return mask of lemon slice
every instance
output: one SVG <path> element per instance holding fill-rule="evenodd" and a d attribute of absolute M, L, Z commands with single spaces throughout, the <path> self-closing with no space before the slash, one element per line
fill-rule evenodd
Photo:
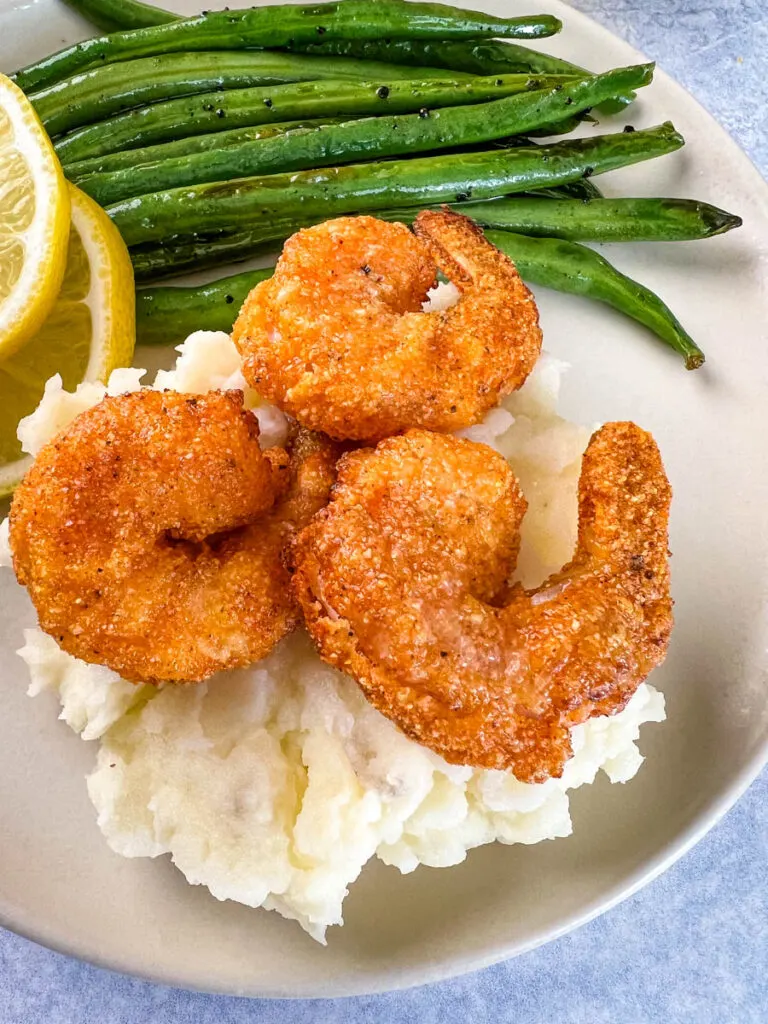
<path fill-rule="evenodd" d="M 32 106 L 20 89 L 5 76 L 0 75 L 0 359 L 10 355 L 36 333 L 52 309 L 64 275 L 70 219 L 70 201 L 62 170 L 52 145 Z"/>
<path fill-rule="evenodd" d="M 57 373 L 61 374 L 64 388 L 73 391 L 81 381 L 106 381 L 113 368 L 129 365 L 132 358 L 135 336 L 135 302 L 133 272 L 128 252 L 117 230 L 101 208 L 77 188 L 68 185 L 71 204 L 71 223 L 65 273 L 60 293 L 48 318 L 36 335 L 11 357 L 0 361 L 0 497 L 9 494 L 20 480 L 32 459 L 24 458 L 15 433 L 19 420 L 33 411 L 41 399 L 47 379 Z"/>

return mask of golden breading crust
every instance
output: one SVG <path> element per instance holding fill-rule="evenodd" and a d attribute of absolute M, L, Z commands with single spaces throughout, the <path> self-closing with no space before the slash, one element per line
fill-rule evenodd
<path fill-rule="evenodd" d="M 306 426 L 335 438 L 372 442 L 417 426 L 448 432 L 479 422 L 501 397 L 520 387 L 538 359 L 542 340 L 535 301 L 510 260 L 485 239 L 481 230 L 469 218 L 446 211 L 422 211 L 416 219 L 413 234 L 407 227 L 366 216 L 338 218 L 298 232 L 286 242 L 273 277 L 254 288 L 244 303 L 232 335 L 242 357 L 245 377 L 256 390 Z M 456 306 L 441 312 L 421 312 L 421 305 L 435 281 L 438 267 L 459 288 L 461 296 Z"/>
<path fill-rule="evenodd" d="M 10 536 L 17 578 L 27 587 L 44 630 L 53 636 L 64 650 L 88 662 L 105 664 L 129 680 L 148 682 L 201 680 L 220 670 L 244 666 L 261 658 L 302 619 L 282 557 L 290 538 L 328 499 L 338 453 L 330 442 L 301 430 L 289 453 L 281 449 L 260 451 L 257 418 L 243 409 L 241 391 L 192 395 L 147 390 L 106 399 L 81 415 L 41 451 L 16 492 L 11 509 Z"/>
<path fill-rule="evenodd" d="M 618 713 L 650 671 L 664 659 L 672 624 L 667 544 L 670 489 L 654 439 L 632 423 L 610 423 L 594 434 L 583 460 L 579 494 L 579 539 L 572 563 L 531 592 L 518 585 L 505 594 L 505 584 L 514 564 L 525 503 L 506 460 L 486 446 L 417 429 L 342 458 L 331 501 L 298 536 L 293 549 L 295 587 L 310 631 L 324 659 L 354 677 L 371 703 L 410 736 L 452 762 L 512 771 L 522 781 L 535 783 L 560 774 L 571 753 L 570 728 L 590 717 Z"/>

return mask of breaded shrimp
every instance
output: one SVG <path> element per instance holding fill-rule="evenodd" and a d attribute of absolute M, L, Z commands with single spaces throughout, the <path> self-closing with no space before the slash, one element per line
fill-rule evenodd
<path fill-rule="evenodd" d="M 146 390 L 106 399 L 82 414 L 40 452 L 12 499 L 10 537 L 17 577 L 27 588 L 43 627 L 63 649 L 84 661 L 105 664 L 128 680 L 149 682 L 201 680 L 222 669 L 245 666 L 261 658 L 302 619 L 282 557 L 289 539 L 328 500 L 337 454 L 332 443 L 301 430 L 291 449 L 260 450 L 257 418 L 243 409 L 241 391 L 194 395 Z"/>
<path fill-rule="evenodd" d="M 421 211 L 413 229 L 367 216 L 338 218 L 298 232 L 287 241 L 272 278 L 256 286 L 245 301 L 232 335 L 242 356 L 244 376 L 255 389 L 307 427 L 337 438 L 372 442 L 415 426 L 449 432 L 478 422 L 505 395 L 520 387 L 534 366 L 542 345 L 536 304 L 510 260 L 486 240 L 480 228 L 465 216 L 445 211 Z M 438 267 L 459 289 L 461 296 L 456 306 L 440 312 L 422 312 L 422 305 L 435 281 Z"/>
<path fill-rule="evenodd" d="M 416 429 L 343 457 L 331 501 L 298 536 L 293 549 L 294 583 L 309 630 L 324 660 L 353 676 L 370 702 L 411 737 L 452 762 L 512 771 L 522 782 L 538 782 L 560 775 L 572 751 L 569 728 L 591 717 L 618 713 L 648 674 L 665 656 L 672 624 L 667 544 L 670 489 L 654 439 L 632 423 L 610 423 L 594 434 L 584 456 L 579 487 L 579 534 L 573 561 L 534 590 L 505 586 L 516 561 L 520 525 L 527 504 L 505 459 L 485 445 Z"/>

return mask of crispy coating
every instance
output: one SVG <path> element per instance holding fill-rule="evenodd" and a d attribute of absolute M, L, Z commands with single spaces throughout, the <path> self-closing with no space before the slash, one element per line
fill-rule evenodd
<path fill-rule="evenodd" d="M 505 586 L 515 564 L 525 501 L 504 457 L 484 445 L 416 429 L 342 457 L 332 499 L 294 543 L 294 584 L 310 631 L 323 658 L 355 678 L 369 701 L 407 734 L 452 762 L 512 771 L 522 782 L 540 782 L 560 775 L 571 753 L 570 727 L 591 717 L 620 712 L 644 678 L 665 656 L 672 624 L 667 542 L 670 489 L 654 439 L 632 423 L 609 423 L 594 435 L 584 456 L 579 488 L 579 534 L 573 561 L 534 590 Z"/>
<path fill-rule="evenodd" d="M 338 454 L 331 443 L 301 429 L 289 453 L 282 449 L 260 450 L 257 418 L 243 409 L 241 391 L 213 392 L 202 396 L 148 390 L 106 399 L 81 415 L 41 451 L 14 496 L 9 524 L 16 576 L 27 587 L 44 630 L 53 636 L 63 649 L 84 661 L 105 664 L 127 679 L 151 683 L 201 680 L 220 670 L 245 666 L 261 658 L 302 619 L 282 556 L 291 538 L 327 500 Z"/>
<path fill-rule="evenodd" d="M 273 277 L 251 290 L 233 330 L 233 338 L 242 356 L 244 376 L 253 387 L 307 427 L 335 438 L 372 442 L 417 426 L 448 432 L 477 423 L 505 395 L 521 387 L 537 360 L 542 342 L 535 301 L 510 260 L 486 240 L 480 228 L 466 217 L 446 211 L 422 211 L 416 219 L 413 233 L 403 224 L 386 222 L 367 216 L 337 218 L 299 232 L 287 240 Z M 441 312 L 422 312 L 421 306 L 435 282 L 438 267 L 462 294 L 456 306 Z"/>

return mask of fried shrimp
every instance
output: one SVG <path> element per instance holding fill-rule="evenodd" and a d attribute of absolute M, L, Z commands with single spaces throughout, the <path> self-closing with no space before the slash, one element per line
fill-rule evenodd
<path fill-rule="evenodd" d="M 670 489 L 654 438 L 632 423 L 609 423 L 593 436 L 583 459 L 579 488 L 579 533 L 573 561 L 534 590 L 506 586 L 515 563 L 526 502 L 505 459 L 484 445 L 417 429 L 342 457 L 332 500 L 299 535 L 294 545 L 294 583 L 310 631 L 323 658 L 355 678 L 369 701 L 410 736 L 455 763 L 512 771 L 522 782 L 536 782 L 559 776 L 572 753 L 569 728 L 594 716 L 619 713 L 647 674 L 664 659 L 672 624 L 667 542 Z"/>
<path fill-rule="evenodd" d="M 272 278 L 256 286 L 245 301 L 232 336 L 242 356 L 244 376 L 257 391 L 309 428 L 336 438 L 373 442 L 415 426 L 449 432 L 479 422 L 501 397 L 521 387 L 540 353 L 541 339 L 536 304 L 510 260 L 485 239 L 480 228 L 464 216 L 445 211 L 422 211 L 416 218 L 413 234 L 404 224 L 386 222 L 367 216 L 338 218 L 298 232 L 287 241 Z M 422 312 L 422 305 L 435 282 L 437 268 L 460 289 L 459 303 L 445 311 Z"/>
<path fill-rule="evenodd" d="M 105 664 L 128 680 L 149 682 L 201 680 L 218 671 L 247 665 L 261 658 L 302 619 L 282 557 L 289 539 L 327 500 L 338 454 L 331 443 L 300 429 L 289 452 L 281 449 L 260 450 L 257 419 L 243 408 L 241 391 L 194 395 L 146 390 L 106 399 L 81 415 L 41 451 L 14 496 L 10 520 L 10 537 L 17 577 L 28 589 L 42 626 L 66 651 L 85 661 Z"/>

